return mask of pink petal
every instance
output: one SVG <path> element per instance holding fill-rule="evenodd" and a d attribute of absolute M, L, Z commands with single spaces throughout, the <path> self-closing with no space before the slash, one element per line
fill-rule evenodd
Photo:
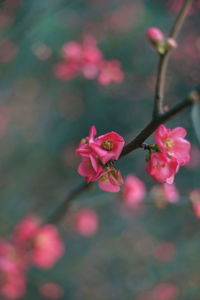
<path fill-rule="evenodd" d="M 176 128 L 171 130 L 171 138 L 174 138 L 179 137 L 184 138 L 187 134 L 186 130 L 182 127 L 176 127 Z"/>

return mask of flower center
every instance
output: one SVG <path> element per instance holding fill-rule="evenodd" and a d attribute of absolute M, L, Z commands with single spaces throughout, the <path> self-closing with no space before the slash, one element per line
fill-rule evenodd
<path fill-rule="evenodd" d="M 101 148 L 107 151 L 112 151 L 113 149 L 113 143 L 109 140 L 104 141 L 101 145 Z"/>
<path fill-rule="evenodd" d="M 109 175 L 109 173 L 107 173 L 103 175 L 99 180 L 102 182 L 107 182 Z"/>
<path fill-rule="evenodd" d="M 168 150 L 172 148 L 174 145 L 174 141 L 173 143 L 172 139 L 168 138 L 164 140 L 164 144 L 166 149 Z"/>

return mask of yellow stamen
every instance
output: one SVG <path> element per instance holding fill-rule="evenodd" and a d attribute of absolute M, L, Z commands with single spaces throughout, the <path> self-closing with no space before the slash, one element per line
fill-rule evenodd
<path fill-rule="evenodd" d="M 107 140 L 102 143 L 101 148 L 107 151 L 112 151 L 113 149 L 113 143 L 109 140 Z"/>
<path fill-rule="evenodd" d="M 172 148 L 174 145 L 174 141 L 173 143 L 172 139 L 168 138 L 164 140 L 164 144 L 166 149 L 168 150 Z"/>

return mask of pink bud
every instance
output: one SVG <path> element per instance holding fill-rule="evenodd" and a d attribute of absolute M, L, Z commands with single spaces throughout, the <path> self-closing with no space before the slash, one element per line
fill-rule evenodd
<path fill-rule="evenodd" d="M 148 29 L 146 33 L 149 40 L 154 44 L 158 44 L 162 42 L 164 38 L 164 34 L 163 33 L 160 29 L 153 27 L 152 27 Z"/>

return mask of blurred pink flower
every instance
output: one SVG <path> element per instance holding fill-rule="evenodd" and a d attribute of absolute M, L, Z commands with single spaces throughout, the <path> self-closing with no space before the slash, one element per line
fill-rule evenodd
<path fill-rule="evenodd" d="M 164 125 L 160 125 L 156 131 L 155 130 L 154 138 L 156 143 L 159 147 L 161 151 L 161 152 L 165 153 L 170 157 L 172 157 L 176 159 L 179 165 L 183 166 L 187 164 L 190 160 L 190 156 L 189 152 L 191 147 L 190 142 L 185 139 L 184 138 L 187 134 L 185 129 L 181 127 L 177 127 L 174 129 L 167 129 Z"/>
<path fill-rule="evenodd" d="M 38 232 L 35 237 L 33 241 L 33 247 L 31 253 L 31 257 L 32 263 L 36 265 L 38 268 L 47 269 L 52 268 L 57 261 L 61 258 L 64 253 L 64 246 L 62 240 L 61 240 L 56 227 L 52 225 L 44 225 Z"/>
<path fill-rule="evenodd" d="M 53 71 L 55 76 L 61 81 L 67 81 L 72 79 L 76 77 L 78 73 L 79 69 L 79 67 L 76 62 L 63 62 L 56 64 Z"/>
<path fill-rule="evenodd" d="M 126 206 L 131 207 L 136 207 L 141 203 L 144 198 L 146 194 L 146 189 L 144 184 L 140 179 L 135 176 L 131 174 L 129 174 L 126 178 L 124 183 L 123 194 L 123 201 Z"/>
<path fill-rule="evenodd" d="M 90 237 L 97 233 L 98 227 L 98 217 L 95 211 L 94 211 L 90 209 L 83 209 L 81 210 L 75 214 L 75 228 L 79 233 L 81 235 L 86 237 Z"/>
<path fill-rule="evenodd" d="M 124 73 L 122 72 L 120 62 L 116 60 L 111 60 L 113 61 L 106 61 L 102 64 L 98 78 L 98 82 L 102 85 L 107 85 L 111 83 L 111 82 L 120 83 L 123 81 L 124 77 Z"/>
<path fill-rule="evenodd" d="M 123 81 L 124 75 L 121 69 L 120 64 L 117 60 L 109 61 L 105 62 L 102 54 L 100 50 L 97 46 L 97 40 L 92 36 L 87 35 L 83 37 L 83 42 L 79 43 L 75 41 L 71 41 L 63 45 L 61 50 L 61 54 L 63 61 L 55 65 L 53 72 L 58 79 L 62 81 L 67 81 L 72 79 L 79 75 L 81 75 L 87 79 L 94 79 L 98 77 L 99 84 L 106 85 L 112 82 L 120 83 Z"/>
<path fill-rule="evenodd" d="M 160 283 L 154 288 L 153 293 L 154 296 L 153 299 L 160 300 L 175 300 L 178 296 L 179 292 L 178 288 L 174 285 L 169 283 Z"/>
<path fill-rule="evenodd" d="M 64 292 L 63 288 L 59 285 L 55 283 L 51 282 L 49 282 L 42 285 L 39 290 L 42 296 L 48 299 L 53 299 L 51 300 L 58 299 L 63 298 Z"/>
<path fill-rule="evenodd" d="M 58 232 L 55 226 L 49 225 L 40 226 L 39 222 L 42 221 L 38 217 L 32 214 L 28 214 L 20 223 L 16 225 L 14 232 L 13 237 L 14 244 L 19 250 L 26 258 L 27 262 L 35 265 L 40 268 L 45 269 L 49 269 L 60 259 L 64 252 L 64 246 L 62 241 L 59 236 Z"/>
<path fill-rule="evenodd" d="M 172 203 L 174 203 L 178 201 L 179 199 L 179 192 L 175 185 L 176 184 L 172 184 L 164 183 L 162 187 L 163 189 L 164 196 L 167 202 Z"/>
<path fill-rule="evenodd" d="M 25 262 L 22 263 L 19 254 L 13 245 L 2 239 L 0 241 L 0 276 L 1 280 L 0 289 L 0 295 L 8 299 L 14 299 L 21 298 L 25 293 L 25 288 L 26 286 L 24 268 Z"/>
<path fill-rule="evenodd" d="M 193 207 L 193 210 L 196 217 L 200 219 L 200 189 L 198 188 L 193 190 L 192 190 L 189 195 L 189 198 L 192 203 Z"/>

